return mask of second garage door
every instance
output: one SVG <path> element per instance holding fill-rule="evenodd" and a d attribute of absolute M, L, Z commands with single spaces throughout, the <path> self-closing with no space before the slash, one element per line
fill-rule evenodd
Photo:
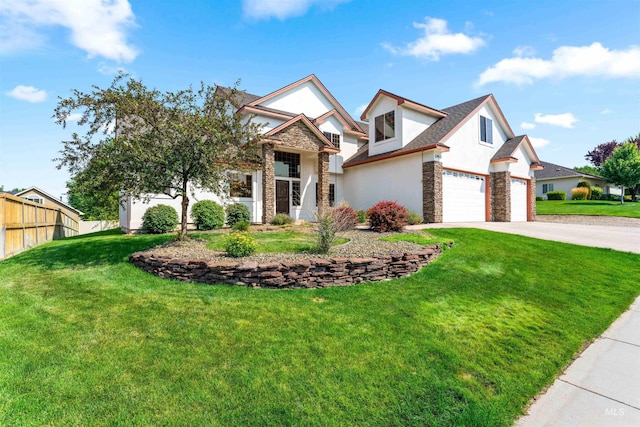
<path fill-rule="evenodd" d="M 519 179 L 511 178 L 511 221 L 527 221 L 527 181 Z"/>
<path fill-rule="evenodd" d="M 443 187 L 442 191 L 443 213 L 443 222 L 469 222 L 486 221 L 486 215 L 485 211 L 486 203 L 486 180 L 484 176 L 454 171 L 448 170 L 444 170 L 442 183 Z"/>

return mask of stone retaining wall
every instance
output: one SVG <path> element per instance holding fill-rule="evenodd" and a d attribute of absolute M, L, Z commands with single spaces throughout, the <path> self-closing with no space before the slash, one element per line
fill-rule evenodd
<path fill-rule="evenodd" d="M 136 266 L 159 277 L 170 278 L 179 280 L 215 284 L 222 283 L 254 287 L 283 289 L 324 287 L 333 286 L 346 286 L 363 282 L 386 280 L 410 275 L 436 258 L 442 251 L 442 245 L 437 244 L 418 251 L 366 258 L 317 258 L 304 261 L 290 262 L 276 262 L 259 264 L 255 262 L 217 262 L 189 259 L 177 259 L 153 255 L 145 252 L 138 252 L 131 255 L 130 260 Z"/>

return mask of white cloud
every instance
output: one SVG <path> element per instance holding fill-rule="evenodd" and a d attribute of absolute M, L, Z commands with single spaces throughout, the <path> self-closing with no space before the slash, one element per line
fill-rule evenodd
<path fill-rule="evenodd" d="M 534 56 L 536 52 L 534 48 L 530 46 L 518 46 L 513 50 L 513 54 L 517 57 L 530 57 Z"/>
<path fill-rule="evenodd" d="M 35 48 L 43 44 L 45 40 L 43 33 L 45 28 L 59 26 L 70 30 L 70 40 L 73 45 L 87 52 L 89 58 L 99 56 L 119 62 L 129 62 L 135 59 L 139 52 L 127 41 L 127 30 L 135 25 L 135 18 L 128 0 L 73 0 L 3 0 L 0 4 L 0 25 L 3 29 L 0 35 L 0 43 L 3 53 L 11 53 Z"/>
<path fill-rule="evenodd" d="M 79 120 L 82 116 L 82 114 L 80 113 L 71 113 L 66 119 L 67 122 L 75 122 Z"/>
<path fill-rule="evenodd" d="M 517 53 L 523 53 L 515 49 L 516 57 L 504 59 L 486 70 L 481 74 L 476 84 L 480 86 L 493 82 L 504 82 L 518 84 L 532 84 L 536 79 L 551 78 L 564 78 L 576 76 L 593 76 L 611 78 L 640 78 L 640 46 L 631 46 L 625 50 L 611 50 L 596 42 L 588 46 L 577 47 L 571 46 L 561 46 L 554 51 L 551 59 L 547 60 L 539 58 L 518 56 Z"/>
<path fill-rule="evenodd" d="M 47 93 L 43 90 L 39 90 L 32 86 L 17 85 L 15 88 L 5 94 L 14 98 L 33 103 L 39 103 L 45 101 L 47 97 Z"/>
<path fill-rule="evenodd" d="M 323 9 L 332 9 L 337 5 L 350 0 L 243 0 L 243 12 L 245 17 L 252 19 L 268 19 L 273 17 L 282 20 L 292 17 L 304 15 L 312 6 L 317 6 Z"/>
<path fill-rule="evenodd" d="M 526 130 L 530 130 L 535 128 L 536 126 L 534 123 L 524 122 L 521 123 L 521 128 Z"/>
<path fill-rule="evenodd" d="M 549 140 L 542 138 L 529 137 L 529 139 L 531 143 L 534 148 L 540 148 L 545 146 L 549 144 L 550 142 Z"/>
<path fill-rule="evenodd" d="M 478 37 L 472 37 L 462 33 L 451 33 L 447 27 L 447 21 L 442 19 L 426 17 L 424 23 L 413 22 L 413 26 L 418 29 L 424 30 L 424 35 L 416 40 L 408 43 L 403 47 L 395 47 L 388 43 L 383 43 L 382 47 L 395 54 L 419 57 L 428 59 L 434 61 L 438 61 L 441 55 L 456 54 L 467 54 L 473 52 L 486 44 L 482 38 Z"/>
<path fill-rule="evenodd" d="M 363 104 L 359 106 L 355 109 L 355 114 L 359 117 L 365 110 L 367 108 L 368 104 Z"/>
<path fill-rule="evenodd" d="M 98 64 L 98 70 L 101 74 L 108 75 L 113 75 L 123 72 L 121 73 L 126 73 L 126 69 L 123 67 L 118 67 L 103 63 Z"/>
<path fill-rule="evenodd" d="M 608 108 L 606 108 L 599 113 L 603 115 L 604 115 L 613 113 L 614 111 Z"/>
<path fill-rule="evenodd" d="M 540 123 L 567 128 L 573 128 L 573 124 L 579 121 L 572 113 L 566 113 L 554 115 L 544 115 L 536 112 L 534 119 L 536 123 Z"/>

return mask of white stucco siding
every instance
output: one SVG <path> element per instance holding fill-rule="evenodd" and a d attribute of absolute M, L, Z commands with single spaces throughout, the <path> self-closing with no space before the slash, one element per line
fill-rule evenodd
<path fill-rule="evenodd" d="M 370 208 L 379 201 L 388 200 L 396 201 L 410 210 L 422 215 L 422 172 L 421 155 L 407 155 L 362 165 L 346 169 L 344 176 L 344 186 L 345 198 L 351 207 L 357 210 Z"/>
<path fill-rule="evenodd" d="M 402 139 L 402 145 L 403 147 L 410 143 L 411 141 L 436 121 L 436 118 L 432 117 L 426 115 L 410 109 L 400 107 L 397 109 L 401 111 Z"/>
<path fill-rule="evenodd" d="M 124 232 L 134 232 L 142 230 L 143 216 L 146 211 L 149 207 L 156 206 L 161 204 L 170 206 L 177 210 L 179 220 L 181 215 L 181 205 L 182 199 L 178 197 L 174 199 L 166 195 L 159 194 L 152 196 L 148 203 L 140 200 L 127 199 L 124 205 L 120 207 L 119 217 L 120 227 Z M 190 191 L 189 200 L 188 223 L 193 225 L 193 220 L 191 216 L 191 208 L 197 202 L 203 200 L 212 200 L 224 206 L 234 203 L 241 203 L 247 205 L 251 214 L 251 222 L 261 222 L 262 210 L 261 203 L 256 202 L 262 199 L 262 184 L 260 172 L 254 172 L 252 181 L 253 193 L 253 198 L 239 198 L 226 196 L 221 197 L 212 192 L 196 189 Z"/>
<path fill-rule="evenodd" d="M 509 170 L 512 176 L 520 177 L 525 178 L 534 176 L 534 172 L 530 169 L 530 165 L 532 161 L 525 151 L 520 145 L 512 155 L 517 159 L 517 163 L 510 163 Z"/>
<path fill-rule="evenodd" d="M 396 150 L 402 148 L 402 120 L 402 115 L 400 110 L 397 106 L 397 101 L 385 96 L 380 96 L 378 100 L 366 115 L 369 121 L 369 155 L 371 156 Z M 395 111 L 395 137 L 376 142 L 375 137 L 376 133 L 375 128 L 375 118 L 391 111 Z"/>
<path fill-rule="evenodd" d="M 272 108 L 297 114 L 303 113 L 313 119 L 335 108 L 329 100 L 310 80 L 304 83 L 274 97 L 262 103 L 263 106 Z"/>
<path fill-rule="evenodd" d="M 261 132 L 265 133 L 279 126 L 285 122 L 284 120 L 271 117 L 262 116 L 257 114 L 252 120 L 253 123 L 260 124 L 264 125 Z"/>
<path fill-rule="evenodd" d="M 450 147 L 450 151 L 442 154 L 442 159 L 443 167 L 486 174 L 490 173 L 490 164 L 492 158 L 498 149 L 503 145 L 506 140 L 506 132 L 500 126 L 495 114 L 492 109 L 485 104 L 479 111 L 472 116 L 449 138 L 442 143 Z M 493 135 L 493 144 L 487 144 L 480 141 L 480 115 L 492 119 Z"/>

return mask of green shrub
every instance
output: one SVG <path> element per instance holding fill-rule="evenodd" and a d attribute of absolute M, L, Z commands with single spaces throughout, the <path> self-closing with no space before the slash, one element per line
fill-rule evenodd
<path fill-rule="evenodd" d="M 148 208 L 143 215 L 143 230 L 148 233 L 155 234 L 161 234 L 173 231 L 179 222 L 177 211 L 171 206 L 161 204 Z"/>
<path fill-rule="evenodd" d="M 211 200 L 203 200 L 194 204 L 191 209 L 191 214 L 194 220 L 196 227 L 200 230 L 209 230 L 221 228 L 224 224 L 225 216 L 224 209 L 217 203 Z"/>
<path fill-rule="evenodd" d="M 601 187 L 597 186 L 592 186 L 591 189 L 591 200 L 599 200 L 602 198 L 603 190 Z"/>
<path fill-rule="evenodd" d="M 588 190 L 587 199 L 591 199 L 591 184 L 587 181 L 581 181 L 577 184 L 577 188 L 587 188 Z M 581 200 L 583 199 L 578 199 Z"/>
<path fill-rule="evenodd" d="M 404 226 L 408 224 L 407 218 L 408 212 L 406 208 L 393 201 L 381 201 L 369 209 L 368 213 L 371 229 L 378 232 L 393 231 L 400 231 Z"/>
<path fill-rule="evenodd" d="M 243 221 L 250 223 L 251 219 L 249 208 L 245 204 L 239 203 L 235 203 L 226 207 L 226 220 L 228 225 L 233 228 L 236 223 Z"/>
<path fill-rule="evenodd" d="M 248 256 L 254 253 L 257 248 L 257 244 L 253 238 L 246 233 L 240 232 L 235 232 L 226 236 L 224 240 L 224 245 L 226 253 L 230 256 L 235 257 L 241 257 Z"/>
<path fill-rule="evenodd" d="M 541 196 L 536 196 L 536 201 L 542 201 L 545 199 Z"/>
<path fill-rule="evenodd" d="M 566 192 L 562 191 L 550 191 L 546 193 L 547 195 L 547 200 L 566 200 Z"/>
<path fill-rule="evenodd" d="M 280 214 L 277 214 L 271 219 L 270 224 L 279 226 L 289 224 L 293 223 L 293 219 L 288 215 L 282 213 L 278 213 Z"/>
<path fill-rule="evenodd" d="M 367 215 L 367 211 L 365 210 L 358 210 L 357 213 L 357 219 L 358 223 L 364 223 L 366 222 L 368 217 Z"/>
<path fill-rule="evenodd" d="M 415 225 L 420 224 L 424 221 L 423 220 L 422 216 L 417 213 L 412 211 L 408 211 L 407 220 L 409 225 Z"/>
<path fill-rule="evenodd" d="M 244 221 L 239 221 L 234 224 L 232 228 L 235 231 L 242 231 L 246 232 L 248 231 L 250 227 L 250 223 L 247 221 L 246 221 L 242 220 Z"/>
<path fill-rule="evenodd" d="M 588 200 L 589 193 L 589 189 L 584 187 L 579 188 L 578 187 L 571 189 L 571 196 L 572 200 Z"/>
<path fill-rule="evenodd" d="M 317 252 L 324 254 L 328 253 L 332 245 L 335 240 L 336 232 L 333 215 L 330 213 L 325 213 L 325 214 L 317 216 Z"/>

